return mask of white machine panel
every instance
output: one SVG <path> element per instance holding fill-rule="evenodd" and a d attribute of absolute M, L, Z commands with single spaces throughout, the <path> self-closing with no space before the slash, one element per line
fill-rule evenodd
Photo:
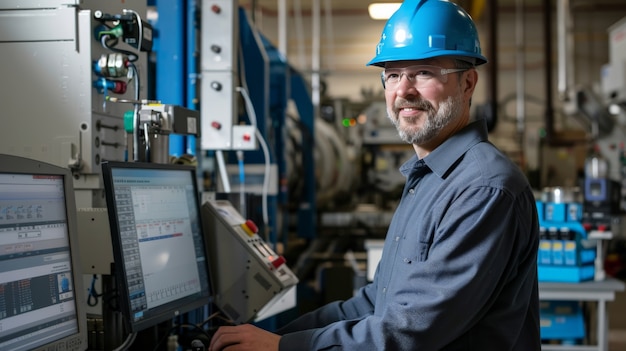
<path fill-rule="evenodd" d="M 228 71 L 206 71 L 202 73 L 202 89 L 201 126 L 202 130 L 201 147 L 204 150 L 227 150 L 232 149 L 232 136 L 233 122 L 236 110 L 234 100 L 233 74 Z"/>
<path fill-rule="evenodd" d="M 72 1 L 29 1 L 4 1 L 0 8 L 0 73 L 5 89 L 0 97 L 3 124 L 0 130 L 0 152 L 36 159 L 63 167 L 70 167 L 76 174 L 75 188 L 79 190 L 86 184 L 94 185 L 85 178 L 93 178 L 97 188 L 100 170 L 99 165 L 102 160 L 124 160 L 126 139 L 123 124 L 124 111 L 132 110 L 132 104 L 105 103 L 105 96 L 93 87 L 98 78 L 94 72 L 93 65 L 102 55 L 112 53 L 110 49 L 105 49 L 95 37 L 94 29 L 102 24 L 92 17 L 96 9 L 116 15 L 126 9 L 131 9 L 144 16 L 147 10 L 145 1 L 134 0 L 115 2 L 94 0 Z M 141 54 L 135 63 L 141 79 L 140 96 L 145 97 L 147 93 L 147 55 Z M 120 99 L 134 99 L 133 82 L 128 81 L 127 92 L 113 95 Z M 136 49 L 124 43 L 120 43 L 119 48 L 137 53 Z"/>
<path fill-rule="evenodd" d="M 202 105 L 201 110 L 202 128 L 201 149 L 206 150 L 226 150 L 233 149 L 232 132 L 233 122 L 237 116 L 236 103 L 235 79 L 237 71 L 237 53 L 239 33 L 238 28 L 238 10 L 237 1 L 225 0 L 214 0 L 202 4 L 202 51 L 201 60 L 202 82 L 201 97 Z"/>
<path fill-rule="evenodd" d="M 202 5 L 202 59 L 201 63 L 202 75 L 202 107 L 201 111 L 202 123 L 202 135 L 200 147 L 204 150 L 228 150 L 233 149 L 233 122 L 237 114 L 235 79 L 237 75 L 237 55 L 239 44 L 239 28 L 238 1 L 228 0 L 213 0 Z"/>
<path fill-rule="evenodd" d="M 106 208 L 79 208 L 77 211 L 77 224 L 79 231 L 79 242 L 80 246 L 81 260 L 83 267 L 83 273 L 88 274 L 103 274 L 110 275 L 112 263 L 114 262 L 112 247 L 108 212 Z"/>
<path fill-rule="evenodd" d="M 234 71 L 236 62 L 238 39 L 238 23 L 237 2 L 230 0 L 213 0 L 204 2 L 202 9 L 202 28 L 204 28 L 202 35 L 202 57 L 201 66 L 203 71 Z"/>
<path fill-rule="evenodd" d="M 295 298 L 285 298 L 293 293 L 298 280 L 294 273 L 288 267 L 283 257 L 275 253 L 255 231 L 255 225 L 245 220 L 229 201 L 222 200 L 206 201 L 202 207 L 203 222 L 210 258 L 212 279 L 215 302 L 219 309 L 236 323 L 245 323 L 263 317 L 269 317 L 268 310 L 282 311 L 295 306 Z M 280 303 L 290 305 L 272 309 L 268 308 Z"/>

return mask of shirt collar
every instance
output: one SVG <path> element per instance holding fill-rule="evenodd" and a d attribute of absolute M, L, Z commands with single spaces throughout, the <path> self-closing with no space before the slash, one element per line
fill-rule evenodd
<path fill-rule="evenodd" d="M 472 147 L 477 144 L 488 140 L 488 135 L 486 121 L 482 119 L 471 123 L 452 136 L 422 159 L 430 169 L 442 179 L 448 172 L 467 151 Z M 415 154 L 411 159 L 406 162 L 400 167 L 400 171 L 404 176 L 408 176 L 419 160 Z"/>

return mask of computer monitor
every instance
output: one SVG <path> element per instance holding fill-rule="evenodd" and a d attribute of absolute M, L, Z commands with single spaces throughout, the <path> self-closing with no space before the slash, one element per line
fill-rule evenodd
<path fill-rule="evenodd" d="M 0 155 L 0 350 L 84 350 L 88 348 L 86 314 L 84 310 L 86 293 L 83 288 L 77 239 L 76 210 L 72 176 L 68 169 L 18 156 Z"/>
<path fill-rule="evenodd" d="M 211 294 L 208 263 L 200 215 L 199 196 L 195 168 L 190 166 L 147 163 L 119 162 L 106 162 L 101 165 L 110 226 L 118 296 L 121 311 L 128 324 L 130 332 L 138 332 L 210 303 Z"/>

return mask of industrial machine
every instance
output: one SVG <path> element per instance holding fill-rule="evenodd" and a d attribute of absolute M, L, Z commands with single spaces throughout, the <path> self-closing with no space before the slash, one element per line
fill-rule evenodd
<path fill-rule="evenodd" d="M 89 1 L 8 1 L 0 5 L 2 10 L 0 50 L 3 64 L 3 78 L 11 82 L 11 94 L 3 94 L 0 100 L 8 117 L 0 135 L 0 152 L 36 159 L 71 169 L 74 178 L 78 207 L 83 208 L 100 208 L 105 207 L 99 166 L 104 160 L 117 161 L 144 161 L 169 163 L 169 135 L 176 134 L 199 136 L 200 128 L 200 112 L 148 99 L 148 65 L 147 54 L 153 47 L 153 29 L 146 19 L 147 7 L 145 1 L 130 1 L 118 3 Z"/>
<path fill-rule="evenodd" d="M 579 282 L 595 279 L 595 263 L 597 242 L 589 237 L 589 233 L 583 226 L 583 207 L 580 191 L 576 188 L 553 187 L 544 189 L 541 198 L 537 200 L 537 209 L 540 226 L 540 242 L 537 260 L 539 281 L 564 282 Z"/>
<path fill-rule="evenodd" d="M 45 161 L 63 167 L 69 167 L 74 174 L 79 206 L 93 207 L 93 202 L 102 202 L 99 196 L 92 196 L 92 190 L 100 190 L 99 165 L 102 160 L 125 160 L 126 144 L 122 117 L 127 109 L 134 110 L 132 105 L 112 103 L 110 99 L 138 100 L 147 93 L 147 76 L 142 73 L 147 71 L 146 56 L 138 53 L 150 47 L 152 32 L 140 14 L 146 12 L 146 6 L 138 1 L 126 4 L 91 1 L 49 1 L 44 3 L 32 1 L 11 1 L 2 3 L 2 40 L 0 45 L 4 64 L 3 77 L 12 83 L 11 94 L 4 94 L 1 101 L 8 116 L 1 134 L 0 151 Z"/>
<path fill-rule="evenodd" d="M 112 262 L 120 262 L 120 257 L 114 260 L 111 231 L 117 228 L 109 225 L 108 213 L 101 168 L 104 161 L 125 162 L 143 161 L 158 164 L 170 163 L 170 138 L 177 134 L 198 138 L 201 129 L 200 112 L 148 98 L 148 52 L 153 48 L 153 28 L 146 18 L 147 6 L 145 1 L 103 2 L 89 1 L 8 1 L 1 4 L 0 43 L 4 80 L 12 81 L 10 94 L 3 94 L 0 98 L 6 118 L 0 135 L 0 152 L 46 162 L 70 171 L 72 176 L 63 178 L 73 186 L 72 200 L 76 199 L 78 209 L 67 207 L 68 215 L 80 225 L 81 249 L 72 247 L 73 263 L 82 263 L 88 275 L 71 277 L 75 287 L 81 287 L 84 279 L 89 288 L 88 303 L 81 301 L 81 319 L 89 313 L 96 317 L 89 318 L 89 348 L 110 350 L 119 346 L 126 331 L 136 331 L 151 323 L 182 313 L 187 305 L 159 307 L 146 312 L 128 328 L 131 319 L 107 318 L 103 323 L 114 328 L 102 330 L 102 315 L 110 316 L 117 306 L 114 296 L 117 285 L 115 279 L 119 274 Z M 195 299 L 195 307 L 211 303 L 206 285 Z M 183 162 L 194 163 L 193 157 L 187 157 Z M 208 284 L 206 271 L 200 279 Z M 88 347 L 85 339 L 80 346 Z"/>

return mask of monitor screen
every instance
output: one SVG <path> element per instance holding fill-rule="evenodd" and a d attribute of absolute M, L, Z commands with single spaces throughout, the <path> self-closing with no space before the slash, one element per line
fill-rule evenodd
<path fill-rule="evenodd" d="M 16 156 L 0 155 L 0 350 L 85 350 L 87 346 L 87 324 L 84 309 L 85 303 L 80 264 L 77 248 L 76 209 L 72 178 L 69 170 L 37 161 Z"/>
<path fill-rule="evenodd" d="M 137 332 L 199 307 L 209 304 L 210 290 L 208 263 L 200 215 L 199 198 L 195 168 L 188 166 L 125 162 L 108 162 L 101 165 L 111 230 L 117 287 L 122 313 L 129 324 L 131 332 Z"/>

